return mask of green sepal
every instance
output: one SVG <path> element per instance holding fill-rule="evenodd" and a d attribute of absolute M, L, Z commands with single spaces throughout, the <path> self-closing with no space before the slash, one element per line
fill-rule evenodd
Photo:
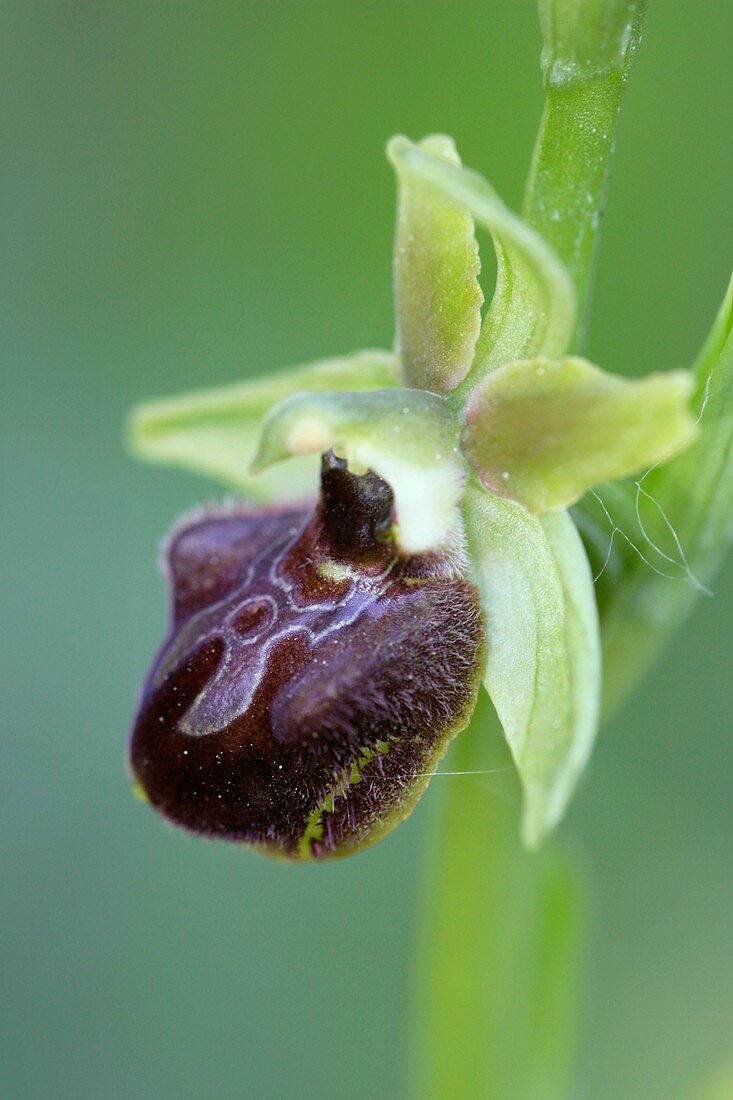
<path fill-rule="evenodd" d="M 276 405 L 264 421 L 259 448 L 251 467 L 256 473 L 285 458 L 333 451 L 336 456 L 346 460 L 352 472 L 360 474 L 373 470 L 390 485 L 394 496 L 396 542 L 405 553 L 418 554 L 444 547 L 460 538 L 459 505 L 466 470 L 458 448 L 459 423 L 452 409 L 442 397 L 423 391 L 400 389 L 357 394 L 340 392 L 295 394 Z"/>
<path fill-rule="evenodd" d="M 213 478 L 240 490 L 260 501 L 301 499 L 315 491 L 318 478 L 318 461 L 309 457 L 290 464 L 286 470 L 275 468 L 255 478 L 249 469 L 256 450 L 262 420 L 271 407 L 289 394 L 305 390 L 317 392 L 336 389 L 356 392 L 387 388 L 398 384 L 395 355 L 381 351 L 362 351 L 349 356 L 321 360 L 236 384 L 143 403 L 132 410 L 127 423 L 127 437 L 130 448 L 139 457 L 157 463 L 182 467 Z"/>
<path fill-rule="evenodd" d="M 566 351 L 575 324 L 575 295 L 570 278 L 553 252 L 538 234 L 507 208 L 491 186 L 479 175 L 410 143 L 399 137 L 391 145 L 391 156 L 398 156 L 411 177 L 471 214 L 477 224 L 491 232 L 497 256 L 497 277 L 494 295 L 479 336 L 473 366 L 460 388 L 461 393 L 466 392 L 489 371 L 510 360 L 536 355 L 558 356 Z"/>
<path fill-rule="evenodd" d="M 388 143 L 388 155 L 397 172 L 399 193 L 394 255 L 394 281 L 397 334 L 396 341 L 404 380 L 409 386 L 441 393 L 454 389 L 464 378 L 471 366 L 480 330 L 483 296 L 478 280 L 480 264 L 472 217 L 465 207 L 453 201 L 416 171 L 407 151 L 414 148 L 448 165 L 460 168 L 461 162 L 451 137 L 433 134 L 414 146 L 405 138 L 397 136 Z"/>
<path fill-rule="evenodd" d="M 630 380 L 605 372 L 583 359 L 570 357 L 558 360 L 539 358 L 506 364 L 487 376 L 472 393 L 466 408 L 465 450 L 485 487 L 496 494 L 521 502 L 530 512 L 541 514 L 567 507 L 579 500 L 589 488 L 603 481 L 621 478 L 666 459 L 688 446 L 695 439 L 695 425 L 688 406 L 695 378 L 684 370 L 651 375 L 641 380 Z"/>
<path fill-rule="evenodd" d="M 464 497 L 464 520 L 469 556 L 484 609 L 487 633 L 487 662 L 484 684 L 494 703 L 524 788 L 523 835 L 528 846 L 536 846 L 560 820 L 592 748 L 597 728 L 601 681 L 598 620 L 590 568 L 578 533 L 567 512 L 541 518 L 530 515 L 521 505 L 494 496 L 470 481 Z"/>

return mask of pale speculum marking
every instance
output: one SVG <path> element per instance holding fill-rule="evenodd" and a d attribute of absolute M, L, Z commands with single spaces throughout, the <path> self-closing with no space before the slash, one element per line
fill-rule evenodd
<path fill-rule="evenodd" d="M 272 653 L 287 638 L 301 634 L 312 647 L 355 622 L 386 593 L 389 586 L 389 569 L 381 570 L 377 576 L 349 577 L 337 582 L 319 576 L 323 599 L 314 603 L 299 597 L 297 575 L 288 577 L 286 562 L 296 549 L 304 531 L 290 531 L 273 557 L 272 547 L 263 550 L 249 566 L 243 579 L 225 598 L 193 615 L 173 640 L 155 674 L 155 686 L 159 687 L 198 647 L 203 636 L 222 640 L 223 651 L 218 670 L 178 722 L 178 728 L 189 736 L 198 737 L 216 732 L 246 714 L 263 679 Z"/>

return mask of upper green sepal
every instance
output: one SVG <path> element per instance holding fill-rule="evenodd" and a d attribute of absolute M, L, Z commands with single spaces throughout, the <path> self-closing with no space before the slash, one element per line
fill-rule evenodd
<path fill-rule="evenodd" d="M 480 330 L 483 296 L 478 280 L 480 265 L 473 220 L 468 210 L 431 184 L 410 156 L 411 143 L 402 137 L 394 137 L 388 145 L 388 155 L 397 173 L 399 192 L 394 255 L 394 284 L 397 343 L 403 377 L 409 386 L 441 393 L 450 391 L 463 380 L 471 366 Z M 417 147 L 426 155 L 459 169 L 461 163 L 451 137 L 434 135 L 424 139 Z"/>
<path fill-rule="evenodd" d="M 682 371 L 654 374 L 640 380 L 629 380 L 603 371 L 583 359 L 572 357 L 556 360 L 541 358 L 508 363 L 487 376 L 472 392 L 466 408 L 465 450 L 485 487 L 497 495 L 516 500 L 536 515 L 568 507 L 580 499 L 587 490 L 601 482 L 621 478 L 671 457 L 693 442 L 697 430 L 688 404 L 695 384 L 692 374 Z"/>
<path fill-rule="evenodd" d="M 361 393 L 299 393 L 283 400 L 266 417 L 252 471 L 256 474 L 285 458 L 331 451 L 348 462 L 350 471 L 359 475 L 372 470 L 389 484 L 394 494 L 395 517 L 394 532 L 398 546 L 407 554 L 416 554 L 444 548 L 460 538 L 459 505 L 466 470 L 458 446 L 460 426 L 454 411 L 442 397 L 424 391 L 396 389 Z"/>
<path fill-rule="evenodd" d="M 272 406 L 289 394 L 307 389 L 315 392 L 332 390 L 361 391 L 387 388 L 398 384 L 395 355 L 382 351 L 362 351 L 349 356 L 321 360 L 232 385 L 146 402 L 133 409 L 127 422 L 127 439 L 131 450 L 140 457 L 157 463 L 180 466 L 217 479 L 260 501 L 281 500 L 290 502 L 314 493 L 318 476 L 318 460 L 309 457 L 290 464 L 287 470 L 276 467 L 255 478 L 249 471 L 256 450 L 262 419 Z"/>
<path fill-rule="evenodd" d="M 414 145 L 404 137 L 393 138 L 389 146 L 390 156 L 403 177 L 452 209 L 462 210 L 492 235 L 497 258 L 496 285 L 490 308 L 483 322 L 470 369 L 459 390 L 467 391 L 489 371 L 510 360 L 537 354 L 556 356 L 566 352 L 575 324 L 575 293 L 569 276 L 553 252 L 538 234 L 507 208 L 488 182 L 477 173 L 461 167 L 457 157 L 438 155 L 432 145 Z M 434 263 L 439 257 L 439 249 L 432 250 L 437 236 L 433 232 L 422 248 L 431 258 L 431 267 L 422 269 L 423 283 L 418 272 L 412 273 L 411 280 L 420 287 L 422 317 L 429 315 L 430 305 L 428 290 L 437 286 Z M 467 281 L 473 280 L 475 268 L 465 257 L 472 256 L 470 243 L 463 239 L 464 261 L 469 270 L 459 278 L 459 286 L 464 288 L 462 301 L 468 301 Z M 460 335 L 469 313 L 456 311 L 446 314 L 444 320 L 456 326 L 455 335 Z M 438 311 L 452 297 L 443 286 L 435 299 Z M 400 280 L 407 277 L 399 268 L 397 273 Z M 470 325 L 475 326 L 476 318 L 472 312 Z"/>

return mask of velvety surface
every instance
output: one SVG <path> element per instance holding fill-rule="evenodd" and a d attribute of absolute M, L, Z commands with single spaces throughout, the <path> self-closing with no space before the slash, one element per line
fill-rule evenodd
<path fill-rule="evenodd" d="M 146 681 L 132 738 L 131 761 L 136 777 L 153 805 L 172 821 L 194 831 L 254 844 L 296 858 L 320 858 L 349 851 L 385 832 L 408 813 L 453 733 L 465 725 L 475 700 L 484 649 L 477 593 L 456 571 L 450 557 L 400 558 L 389 536 L 393 494 L 375 474 L 355 478 L 333 457 L 324 457 L 319 504 L 299 511 L 245 510 L 209 512 L 177 529 L 164 552 L 172 590 L 172 630 Z"/>

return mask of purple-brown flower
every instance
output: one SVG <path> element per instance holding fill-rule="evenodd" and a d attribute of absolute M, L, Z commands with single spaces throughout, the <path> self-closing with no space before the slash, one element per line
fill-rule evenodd
<path fill-rule="evenodd" d="M 416 145 L 398 136 L 388 146 L 400 186 L 395 251 L 396 351 L 369 351 L 309 364 L 221 388 L 148 403 L 132 413 L 129 437 L 138 455 L 208 474 L 280 509 L 211 514 L 178 530 L 167 551 L 174 606 L 173 628 L 144 689 L 132 745 L 133 768 L 151 802 L 168 818 L 195 831 L 242 840 L 297 859 L 345 853 L 378 838 L 409 812 L 450 739 L 468 721 L 481 677 L 500 719 L 524 789 L 522 835 L 534 847 L 560 821 L 592 749 L 599 718 L 601 678 L 599 621 L 592 575 L 580 536 L 568 511 L 593 486 L 655 467 L 694 442 L 698 429 L 688 405 L 695 379 L 680 370 L 629 381 L 569 354 L 578 315 L 573 279 L 545 241 L 505 206 L 485 179 L 463 168 L 451 139 L 435 134 Z M 496 293 L 483 316 L 475 221 L 493 234 L 497 260 Z M 291 504 L 313 489 L 318 454 L 327 454 L 316 511 Z"/>
<path fill-rule="evenodd" d="M 151 804 L 173 822 L 195 832 L 245 842 L 289 858 L 306 859 L 346 854 L 381 837 L 410 812 L 453 735 L 466 725 L 474 707 L 483 664 L 483 633 L 478 593 L 462 576 L 451 554 L 404 557 L 392 538 L 393 497 L 388 485 L 372 472 L 358 478 L 328 454 L 323 461 L 320 498 L 316 507 L 209 512 L 175 530 L 166 549 L 166 564 L 172 591 L 172 628 L 144 686 L 132 737 L 130 763 Z"/>

